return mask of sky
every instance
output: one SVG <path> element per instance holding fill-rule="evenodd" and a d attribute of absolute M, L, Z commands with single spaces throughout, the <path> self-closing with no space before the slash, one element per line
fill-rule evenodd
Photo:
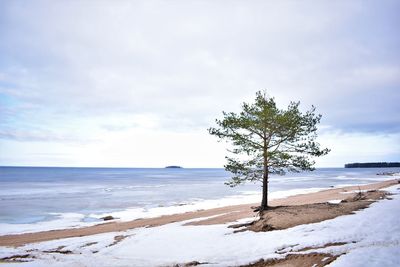
<path fill-rule="evenodd" d="M 281 108 L 285 108 L 291 100 L 300 101 L 302 110 L 308 110 L 313 104 L 322 115 L 318 139 L 322 146 L 330 148 L 331 154 L 316 160 L 316 167 L 341 167 L 347 162 L 400 161 L 400 1 L 377 1 L 172 1 L 35 1 L 5 0 L 0 2 L 0 165 L 23 166 L 159 167 L 179 165 L 186 167 L 223 167 L 228 146 L 209 135 L 207 130 L 224 111 L 238 112 L 242 102 L 252 102 L 256 91 L 265 89 Z"/>

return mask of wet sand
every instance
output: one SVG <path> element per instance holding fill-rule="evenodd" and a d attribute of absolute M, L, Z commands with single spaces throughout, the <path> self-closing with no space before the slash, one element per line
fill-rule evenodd
<path fill-rule="evenodd" d="M 190 212 L 179 214 L 167 215 L 154 218 L 141 219 L 125 222 L 110 222 L 88 227 L 56 230 L 0 236 L 0 246 L 20 246 L 25 244 L 52 240 L 65 238 L 86 236 L 103 233 L 123 231 L 140 227 L 151 227 L 158 226 L 170 223 L 213 216 L 212 218 L 201 219 L 197 221 L 186 224 L 189 225 L 204 225 L 229 223 L 241 219 L 254 217 L 255 215 L 251 207 L 257 206 L 258 203 L 251 204 L 237 205 Z M 324 203 L 331 200 L 343 200 L 356 195 L 356 193 L 345 193 L 360 190 L 379 190 L 399 183 L 395 179 L 378 183 L 359 186 L 353 186 L 326 190 L 314 193 L 304 194 L 289 197 L 270 201 L 270 206 L 292 206 L 319 203 Z"/>

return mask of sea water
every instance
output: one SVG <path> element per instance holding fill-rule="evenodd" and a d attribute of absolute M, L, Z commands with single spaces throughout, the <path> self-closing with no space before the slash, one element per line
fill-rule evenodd
<path fill-rule="evenodd" d="M 101 216 L 109 214 L 125 219 L 129 219 L 222 205 L 258 202 L 261 197 L 261 183 L 249 183 L 232 188 L 224 184 L 230 179 L 231 174 L 222 169 L 172 169 L 164 168 L 160 169 L 152 168 L 63 168 L 41 167 L 0 167 L 0 229 L 0 233 L 9 232 L 27 231 L 32 228 L 22 226 L 42 225 L 45 229 L 53 222 L 59 227 L 66 226 L 77 226 L 100 221 Z M 291 173 L 284 176 L 271 175 L 270 179 L 269 188 L 272 197 L 277 197 L 295 193 L 308 192 L 333 187 L 377 182 L 393 178 L 393 176 L 376 174 L 387 172 L 400 172 L 400 168 L 356 168 L 352 169 L 338 168 L 322 168 L 311 172 Z"/>

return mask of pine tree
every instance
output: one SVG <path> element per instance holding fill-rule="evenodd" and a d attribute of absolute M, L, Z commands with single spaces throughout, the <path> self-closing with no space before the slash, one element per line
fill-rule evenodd
<path fill-rule="evenodd" d="M 227 161 L 225 169 L 234 175 L 228 185 L 235 186 L 246 181 L 262 180 L 263 190 L 260 212 L 268 209 L 268 180 L 269 174 L 278 174 L 283 175 L 287 172 L 297 172 L 307 170 L 312 171 L 315 163 L 312 158 L 325 155 L 331 150 L 321 149 L 319 144 L 315 141 L 317 137 L 317 125 L 320 121 L 321 115 L 315 113 L 315 107 L 304 113 L 299 111 L 300 102 L 291 102 L 285 111 L 277 107 L 274 98 L 267 97 L 266 92 L 257 91 L 255 100 L 253 104 L 243 103 L 240 114 L 223 112 L 223 120 L 216 120 L 217 127 L 208 128 L 210 134 L 231 142 L 233 146 L 232 152 L 235 157 L 226 157 Z M 244 155 L 240 159 L 238 155 Z"/>

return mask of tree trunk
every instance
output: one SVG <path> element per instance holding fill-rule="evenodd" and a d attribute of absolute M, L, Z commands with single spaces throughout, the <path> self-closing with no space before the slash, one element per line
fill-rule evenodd
<path fill-rule="evenodd" d="M 262 200 L 261 204 L 260 211 L 263 211 L 268 209 L 268 167 L 266 166 L 264 166 L 263 181 L 263 189 Z"/>
<path fill-rule="evenodd" d="M 263 211 L 268 209 L 268 171 L 269 173 L 268 166 L 268 155 L 266 137 L 264 140 L 264 151 L 263 155 L 264 159 L 263 174 L 263 191 L 262 200 L 261 204 L 260 211 Z"/>

